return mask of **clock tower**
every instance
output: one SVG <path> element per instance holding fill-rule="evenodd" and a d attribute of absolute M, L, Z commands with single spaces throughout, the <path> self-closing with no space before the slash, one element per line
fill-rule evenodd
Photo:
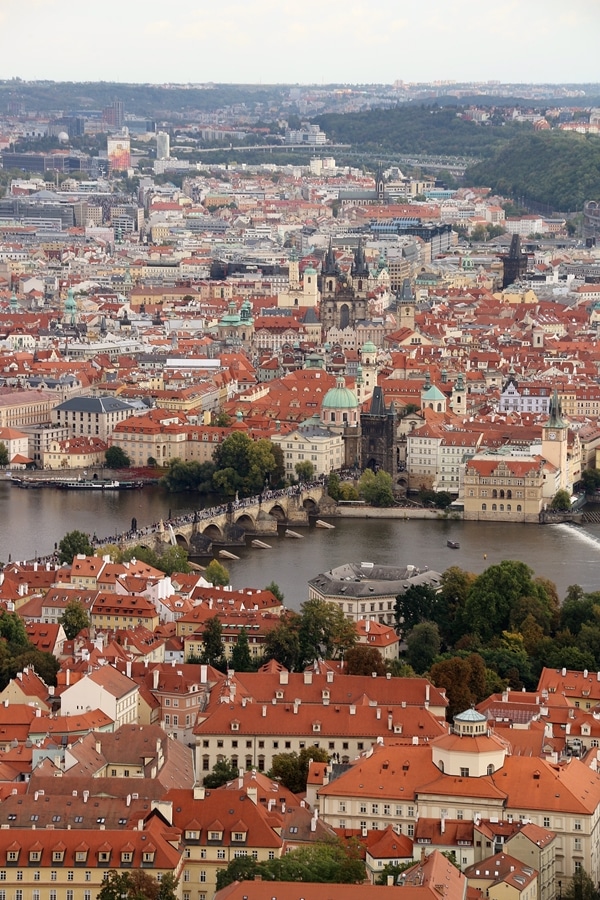
<path fill-rule="evenodd" d="M 569 477 L 567 460 L 568 440 L 568 424 L 562 417 L 560 402 L 556 389 L 551 400 L 549 411 L 550 415 L 548 421 L 543 425 L 542 438 L 542 455 L 560 470 L 560 487 L 570 491 L 573 485 L 568 483 Z"/>

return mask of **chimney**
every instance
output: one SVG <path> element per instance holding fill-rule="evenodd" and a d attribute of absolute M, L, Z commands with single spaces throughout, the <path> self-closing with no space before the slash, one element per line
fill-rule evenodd
<path fill-rule="evenodd" d="M 200 681 L 202 684 L 206 684 L 208 680 L 207 673 L 207 665 L 201 665 L 200 668 Z"/>
<path fill-rule="evenodd" d="M 388 720 L 388 730 L 393 730 L 393 717 L 392 713 L 388 713 L 387 722 Z"/>
<path fill-rule="evenodd" d="M 258 791 L 257 787 L 247 787 L 246 792 L 249 799 L 256 805 L 258 801 Z"/>
<path fill-rule="evenodd" d="M 430 684 L 427 680 L 425 687 L 425 700 L 428 704 L 430 701 Z"/>
<path fill-rule="evenodd" d="M 349 707 L 349 714 L 351 715 L 355 715 L 356 713 L 356 706 L 353 704 L 352 703 Z"/>
<path fill-rule="evenodd" d="M 304 685 L 308 685 L 312 684 L 312 672 L 310 671 L 304 671 Z"/>
<path fill-rule="evenodd" d="M 127 659 L 126 664 L 126 674 L 128 678 L 131 678 L 132 668 L 132 661 Z"/>
<path fill-rule="evenodd" d="M 96 739 L 95 744 L 95 750 L 98 755 L 101 755 L 102 749 L 101 741 L 98 739 Z"/>
<path fill-rule="evenodd" d="M 326 679 L 327 683 L 333 683 L 334 679 L 334 673 L 332 670 L 328 670 L 326 674 Z"/>
<path fill-rule="evenodd" d="M 158 668 L 155 668 L 152 673 L 153 679 L 153 690 L 157 690 L 158 688 L 159 682 L 160 672 Z"/>
<path fill-rule="evenodd" d="M 265 717 L 266 717 L 267 713 L 267 707 L 268 706 L 264 705 L 262 707 L 262 716 Z"/>
<path fill-rule="evenodd" d="M 131 794 L 128 794 L 126 799 L 126 803 L 127 807 L 129 807 L 131 803 L 131 798 L 132 800 Z"/>
<path fill-rule="evenodd" d="M 205 800 L 205 789 L 203 786 L 195 785 L 193 789 L 193 796 L 194 800 Z"/>
<path fill-rule="evenodd" d="M 89 795 L 89 791 L 88 790 L 84 790 L 82 795 L 83 797 L 83 802 L 86 803 L 88 802 Z"/>
<path fill-rule="evenodd" d="M 298 708 L 300 704 L 300 701 L 295 699 L 293 709 L 294 714 L 297 714 L 298 712 Z"/>
<path fill-rule="evenodd" d="M 282 669 L 279 673 L 279 681 L 280 685 L 287 685 L 289 682 L 289 671 L 285 670 Z"/>

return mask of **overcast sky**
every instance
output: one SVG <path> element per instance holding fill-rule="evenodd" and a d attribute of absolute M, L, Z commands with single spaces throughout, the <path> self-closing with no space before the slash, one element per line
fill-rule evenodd
<path fill-rule="evenodd" d="M 51 0 L 0 0 L 0 79 L 104 80 L 137 82 L 352 83 L 446 80 L 499 80 L 509 82 L 599 82 L 600 0 L 395 0 L 217 0 L 104 0 L 100 2 L 62 3 Z"/>

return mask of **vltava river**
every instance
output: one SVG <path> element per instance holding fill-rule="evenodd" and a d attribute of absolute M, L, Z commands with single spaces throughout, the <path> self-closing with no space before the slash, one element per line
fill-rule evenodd
<path fill-rule="evenodd" d="M 229 549 L 241 557 L 239 561 L 225 561 L 234 587 L 265 587 L 272 579 L 279 584 L 285 595 L 286 605 L 297 609 L 307 596 L 307 581 L 320 572 L 347 561 L 369 561 L 387 564 L 411 564 L 441 571 L 454 564 L 476 573 L 504 559 L 518 559 L 526 563 L 539 575 L 543 575 L 555 582 L 562 598 L 569 584 L 578 583 L 586 590 L 600 590 L 600 526 L 577 527 L 566 525 L 513 525 L 486 523 L 357 519 L 332 519 L 335 530 L 294 528 L 305 537 L 297 540 L 282 537 L 264 538 L 272 547 L 269 551 L 246 547 Z M 51 489 L 21 490 L 6 482 L 0 482 L 0 560 L 4 562 L 49 554 L 66 532 L 76 529 L 101 537 L 129 530 L 133 516 L 141 527 L 192 510 L 196 499 L 186 494 L 168 494 L 154 485 L 135 491 L 114 492 L 62 491 Z M 451 550 L 445 545 L 448 539 L 460 542 L 460 550 Z"/>

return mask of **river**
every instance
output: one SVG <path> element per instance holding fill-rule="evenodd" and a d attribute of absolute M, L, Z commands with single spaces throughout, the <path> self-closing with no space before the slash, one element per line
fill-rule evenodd
<path fill-rule="evenodd" d="M 411 564 L 441 571 L 454 564 L 476 573 L 504 559 L 522 560 L 537 573 L 555 581 L 561 598 L 570 584 L 578 583 L 586 590 L 600 590 L 600 526 L 536 525 L 450 521 L 347 519 L 332 519 L 335 530 L 312 528 L 295 529 L 305 536 L 300 540 L 282 536 L 265 538 L 273 549 L 230 548 L 241 560 L 225 561 L 234 587 L 264 587 L 272 580 L 278 583 L 285 595 L 285 604 L 297 610 L 307 596 L 307 581 L 320 572 L 347 561 L 369 561 L 387 564 Z M 134 516 L 140 527 L 193 510 L 195 500 L 190 494 L 168 494 L 156 485 L 134 491 L 112 492 L 62 491 L 51 489 L 21 490 L 7 482 L 0 482 L 0 560 L 5 562 L 50 554 L 65 532 L 77 529 L 100 537 L 129 530 Z M 448 549 L 447 539 L 460 542 L 460 550 Z"/>

